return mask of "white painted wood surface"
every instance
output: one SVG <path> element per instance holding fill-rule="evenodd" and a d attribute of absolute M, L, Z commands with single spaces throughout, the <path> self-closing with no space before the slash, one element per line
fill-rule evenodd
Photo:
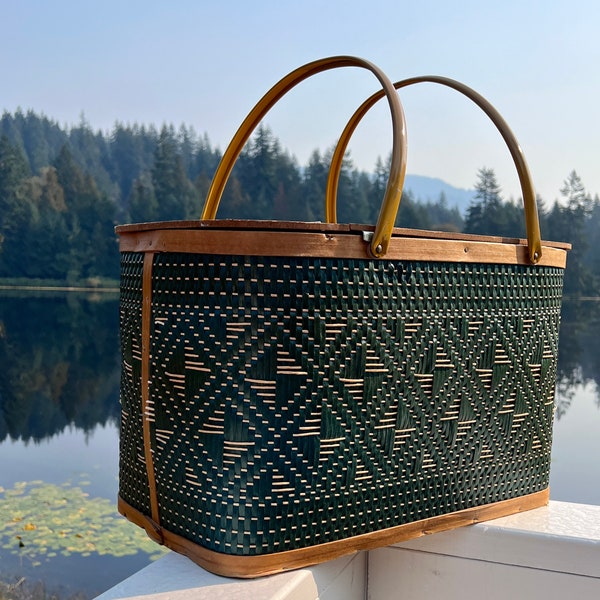
<path fill-rule="evenodd" d="M 400 544 L 340 559 L 314 567 L 254 580 L 236 580 L 219 577 L 206 572 L 184 557 L 171 553 L 100 596 L 99 600 L 133 599 L 138 600 L 244 599 L 261 600 L 379 600 L 405 599 L 416 600 L 481 600 L 510 600 L 600 599 L 600 507 L 551 501 L 549 506 L 492 521 L 420 538 Z"/>
<path fill-rule="evenodd" d="M 313 567 L 250 580 L 224 578 L 205 571 L 183 556 L 173 553 L 169 553 L 98 597 L 97 600 L 116 600 L 120 599 L 137 600 L 289 600 L 363 600 L 366 587 L 366 553 L 357 554 Z"/>
<path fill-rule="evenodd" d="M 445 532 L 374 551 L 369 554 L 368 599 L 373 600 L 386 600 L 395 598 L 461 600 L 477 599 L 500 600 L 525 598 L 529 600 L 578 599 L 600 599 L 600 506 L 590 506 L 551 501 L 549 506 L 465 528 Z"/>

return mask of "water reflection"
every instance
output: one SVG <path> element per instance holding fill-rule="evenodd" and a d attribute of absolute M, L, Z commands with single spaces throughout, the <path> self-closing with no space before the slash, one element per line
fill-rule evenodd
<path fill-rule="evenodd" d="M 29 293 L 5 294 L 0 297 L 0 443 L 8 438 L 26 441 L 40 441 L 63 431 L 70 425 L 89 433 L 98 425 L 118 422 L 119 357 L 118 352 L 118 298 L 114 295 L 47 294 L 39 295 Z M 591 382 L 596 386 L 596 405 L 600 404 L 600 301 L 564 301 L 560 336 L 557 387 L 557 419 L 562 418 L 570 407 L 577 389 Z"/>
<path fill-rule="evenodd" d="M 559 421 L 568 411 L 578 390 L 583 386 L 593 385 L 595 389 L 595 404 L 600 409 L 600 302 L 596 300 L 565 300 L 563 304 L 559 343 L 556 401 L 556 417 Z"/>
<path fill-rule="evenodd" d="M 26 441 L 40 441 L 63 431 L 69 425 L 85 431 L 92 431 L 96 426 L 117 421 L 119 411 L 118 402 L 119 375 L 118 348 L 118 300 L 116 296 L 68 294 L 45 295 L 4 293 L 0 298 L 0 443 L 7 438 Z"/>

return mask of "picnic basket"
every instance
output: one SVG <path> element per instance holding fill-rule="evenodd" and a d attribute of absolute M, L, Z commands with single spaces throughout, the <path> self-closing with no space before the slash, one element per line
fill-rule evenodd
<path fill-rule="evenodd" d="M 283 78 L 257 104 L 236 133 L 215 174 L 201 220 L 119 225 L 121 260 L 120 322 L 122 355 L 119 511 L 155 539 L 218 575 L 253 577 L 312 564 L 346 554 L 547 504 L 562 283 L 568 245 L 540 241 L 535 195 L 526 162 L 511 130 L 488 102 L 464 85 L 440 77 L 416 78 L 393 84 L 373 63 L 354 57 L 334 57 L 308 63 Z M 527 233 L 526 240 L 394 228 L 406 167 L 406 125 L 396 88 L 426 80 L 456 88 L 482 107 L 499 129 L 512 154 L 521 181 Z M 292 87 L 316 73 L 339 67 L 366 68 L 376 76 L 382 89 L 359 108 L 342 134 L 332 160 L 326 199 L 327 223 L 219 220 L 215 217 L 221 195 L 240 150 L 266 112 Z M 391 113 L 393 140 L 389 180 L 376 226 L 335 223 L 336 187 L 345 146 L 362 117 L 380 97 L 386 97 Z"/>

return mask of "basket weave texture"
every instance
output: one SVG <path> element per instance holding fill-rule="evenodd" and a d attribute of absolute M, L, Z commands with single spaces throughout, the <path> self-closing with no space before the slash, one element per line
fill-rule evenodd
<path fill-rule="evenodd" d="M 563 269 L 553 267 L 413 261 L 225 256 L 167 252 L 153 255 L 148 409 L 161 526 L 213 551 L 235 555 L 260 555 L 319 544 L 537 492 L 548 487 Z M 150 513 L 149 484 L 145 461 L 140 387 L 143 253 L 121 252 L 122 412 L 120 498 L 144 514 Z"/>

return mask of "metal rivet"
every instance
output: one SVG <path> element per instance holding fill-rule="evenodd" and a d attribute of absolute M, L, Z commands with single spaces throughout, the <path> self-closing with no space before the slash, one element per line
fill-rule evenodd
<path fill-rule="evenodd" d="M 381 244 L 378 244 L 375 249 L 377 254 L 380 254 L 383 250 L 383 248 Z"/>

